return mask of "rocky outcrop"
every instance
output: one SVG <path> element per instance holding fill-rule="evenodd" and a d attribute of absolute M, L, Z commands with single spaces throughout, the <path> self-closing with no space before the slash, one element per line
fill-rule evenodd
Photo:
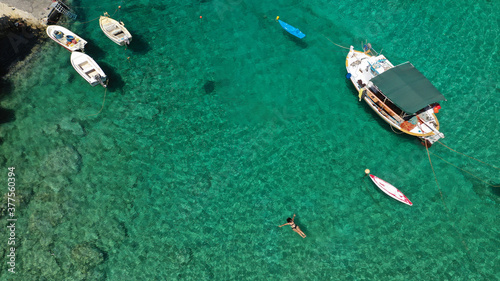
<path fill-rule="evenodd" d="M 40 40 L 43 31 L 40 26 L 31 25 L 26 20 L 19 18 L 13 18 L 6 16 L 0 17 L 0 77 L 5 75 L 7 73 L 11 66 L 18 62 L 23 60 L 31 53 L 33 48 Z"/>

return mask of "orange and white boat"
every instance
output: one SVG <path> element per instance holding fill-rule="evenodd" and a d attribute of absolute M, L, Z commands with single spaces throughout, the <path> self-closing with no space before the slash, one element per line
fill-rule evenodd
<path fill-rule="evenodd" d="M 63 47 L 72 52 L 78 50 L 83 51 L 86 43 L 88 42 L 82 38 L 69 30 L 61 26 L 55 25 L 49 25 L 46 30 L 49 37 Z"/>

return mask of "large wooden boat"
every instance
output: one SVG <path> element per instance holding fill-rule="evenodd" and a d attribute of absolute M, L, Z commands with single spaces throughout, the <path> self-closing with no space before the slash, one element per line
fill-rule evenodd
<path fill-rule="evenodd" d="M 367 44 L 364 52 L 357 51 L 351 46 L 346 59 L 347 76 L 353 83 L 359 94 L 359 101 L 364 100 L 382 119 L 401 132 L 417 137 L 428 147 L 440 139 L 445 137 L 439 130 L 440 126 L 436 115 L 441 107 L 437 102 L 445 99 L 443 95 L 434 87 L 428 79 L 409 62 L 395 66 L 383 55 L 379 54 Z"/>

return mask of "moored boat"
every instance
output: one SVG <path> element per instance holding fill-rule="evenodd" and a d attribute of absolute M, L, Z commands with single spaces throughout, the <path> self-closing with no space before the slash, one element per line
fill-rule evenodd
<path fill-rule="evenodd" d="M 106 12 L 103 17 L 102 15 L 99 20 L 99 24 L 102 30 L 107 37 L 117 44 L 121 46 L 130 44 L 131 40 L 132 40 L 132 36 L 129 31 L 125 28 L 123 23 L 115 20 L 109 17 L 109 16 Z"/>
<path fill-rule="evenodd" d="M 280 24 L 284 30 L 285 30 L 289 33 L 301 39 L 305 37 L 305 34 L 301 32 L 298 28 L 294 27 L 291 25 L 281 20 L 279 20 L 279 15 L 276 19 Z"/>
<path fill-rule="evenodd" d="M 71 55 L 71 62 L 75 70 L 88 82 L 93 86 L 100 84 L 104 87 L 107 87 L 107 77 L 106 75 L 95 61 L 89 56 L 83 53 L 79 52 L 73 52 Z"/>
<path fill-rule="evenodd" d="M 71 31 L 61 26 L 55 25 L 49 25 L 46 30 L 47 33 L 50 38 L 65 48 L 70 51 L 84 50 L 84 46 L 88 43 L 82 38 Z"/>
<path fill-rule="evenodd" d="M 408 205 L 412 206 L 413 204 L 404 194 L 395 187 L 387 182 L 371 174 L 369 174 L 370 178 L 375 184 L 380 189 L 385 193 L 391 197 L 399 201 Z"/>
<path fill-rule="evenodd" d="M 356 51 L 352 45 L 346 59 L 347 78 L 351 80 L 358 92 L 360 101 L 364 100 L 382 119 L 401 132 L 417 137 L 428 147 L 440 139 L 445 137 L 439 130 L 440 126 L 436 115 L 441 107 L 437 102 L 445 99 L 443 95 L 434 87 L 428 79 L 409 62 L 395 66 L 383 55 L 376 52 L 367 44 L 364 52 Z"/>

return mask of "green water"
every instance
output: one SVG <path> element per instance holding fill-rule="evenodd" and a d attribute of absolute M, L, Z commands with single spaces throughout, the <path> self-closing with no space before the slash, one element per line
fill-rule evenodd
<path fill-rule="evenodd" d="M 393 1 L 378 6 L 376 1 L 273 1 L 272 5 L 240 0 L 170 1 L 89 1 L 72 3 L 80 16 L 77 22 L 65 25 L 89 41 L 85 52 L 94 58 L 110 77 L 108 90 L 90 86 L 72 69 L 67 51 L 48 39 L 27 67 L 13 74 L 2 86 L 1 108 L 12 110 L 16 120 L 0 125 L 0 176 L 4 195 L 7 191 L 7 167 L 16 167 L 16 275 L 7 271 L 8 231 L 1 230 L 1 280 L 492 280 L 500 279 L 499 236 L 500 190 L 478 180 L 473 175 L 493 185 L 500 185 L 498 170 L 465 157 L 437 144 L 430 149 L 436 181 L 425 148 L 415 139 L 393 133 L 364 103 L 358 103 L 355 90 L 345 78 L 345 56 L 348 52 L 330 42 L 359 49 L 366 39 L 395 65 L 409 60 L 447 97 L 438 116 L 446 145 L 499 168 L 500 164 L 499 79 L 499 1 L 447 1 L 433 4 L 414 1 Z M 119 47 L 104 36 L 95 19 L 105 11 L 124 22 L 134 37 L 129 48 Z M 411 207 L 387 197 L 363 176 L 366 169 L 398 187 L 415 204 Z M 301 41 L 288 35 L 274 20 L 277 15 L 308 35 Z M 308 238 L 303 239 L 288 227 L 279 228 L 292 214 Z M 440 160 L 436 155 L 473 174 L 468 174 Z M 0 219 L 7 225 L 5 209 Z"/>

